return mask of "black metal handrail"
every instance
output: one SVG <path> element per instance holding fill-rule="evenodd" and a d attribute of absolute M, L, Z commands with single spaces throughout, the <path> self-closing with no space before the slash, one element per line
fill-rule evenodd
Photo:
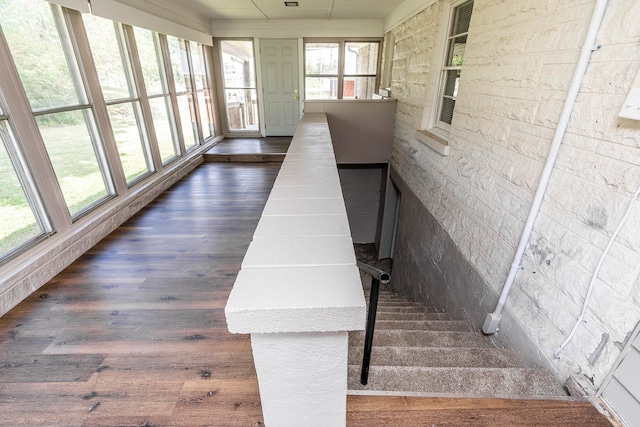
<path fill-rule="evenodd" d="M 368 382 L 368 375 L 372 349 L 376 315 L 378 300 L 380 283 L 386 284 L 390 283 L 391 278 L 389 273 L 377 268 L 361 262 L 357 262 L 358 268 L 368 274 L 372 277 L 367 320 L 363 358 L 360 382 L 365 386 Z"/>

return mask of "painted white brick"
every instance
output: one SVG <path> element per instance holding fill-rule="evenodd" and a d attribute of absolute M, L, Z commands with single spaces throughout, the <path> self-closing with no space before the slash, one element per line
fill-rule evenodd
<path fill-rule="evenodd" d="M 415 131 L 423 128 L 430 113 L 437 70 L 433 69 L 440 29 L 443 0 L 393 29 L 396 42 L 393 66 L 393 90 L 399 101 L 392 164 L 491 287 L 499 292 L 514 253 L 563 106 L 595 0 L 476 0 L 450 139 L 451 155 L 443 158 L 416 140 Z M 640 121 L 624 120 L 616 116 L 640 65 L 640 25 L 640 2 L 633 0 L 610 2 L 597 40 L 603 47 L 593 53 L 535 229 L 535 234 L 506 306 L 534 340 L 562 379 L 581 370 L 599 385 L 620 352 L 613 340 L 621 341 L 640 318 L 640 203 L 622 230 L 600 274 L 587 322 L 557 361 L 552 354 L 575 323 L 596 263 L 640 181 Z M 605 332 L 612 336 L 595 366 L 590 366 L 587 360 Z"/>

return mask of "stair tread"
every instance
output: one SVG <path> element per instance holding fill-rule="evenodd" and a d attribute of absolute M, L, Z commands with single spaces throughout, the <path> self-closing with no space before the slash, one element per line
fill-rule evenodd
<path fill-rule="evenodd" d="M 360 384 L 360 365 L 349 365 L 349 388 L 356 390 L 393 391 L 436 393 L 449 393 L 493 395 L 567 396 L 562 387 L 548 371 L 540 368 L 490 368 L 414 367 L 388 367 L 370 366 L 368 384 L 364 386 Z"/>
<path fill-rule="evenodd" d="M 498 368 L 515 367 L 524 368 L 528 367 L 525 361 L 509 350 L 493 348 L 462 348 L 440 347 L 424 348 L 389 346 L 375 346 L 372 351 L 370 366 L 412 366 L 435 367 L 494 367 Z M 362 362 L 363 345 L 349 347 L 349 364 L 358 364 Z"/>

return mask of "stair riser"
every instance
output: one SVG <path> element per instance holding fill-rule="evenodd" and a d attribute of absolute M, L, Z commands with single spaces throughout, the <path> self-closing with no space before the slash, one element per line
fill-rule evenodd
<path fill-rule="evenodd" d="M 455 347 L 478 348 L 493 348 L 491 342 L 485 337 L 475 333 L 465 332 L 456 332 L 440 331 L 436 332 L 414 331 L 404 331 L 380 330 L 375 332 L 373 342 L 374 346 L 422 347 Z M 349 343 L 355 343 L 364 342 L 364 331 L 354 331 L 349 333 Z"/>
<path fill-rule="evenodd" d="M 411 392 L 446 393 L 466 394 L 472 390 L 474 394 L 487 395 L 520 396 L 567 395 L 548 372 L 542 369 L 494 368 L 432 368 L 410 367 L 378 367 L 372 366 L 369 371 L 369 378 L 367 386 L 363 386 L 356 380 L 360 370 L 360 366 L 350 365 L 349 369 L 351 381 L 348 385 L 350 389 L 363 390 L 393 391 L 400 390 Z"/>
<path fill-rule="evenodd" d="M 476 349 L 468 348 L 418 348 L 384 347 L 375 346 L 372 351 L 371 360 L 371 366 L 409 366 L 432 367 L 467 367 L 490 368 L 524 368 L 528 367 L 525 362 L 507 350 L 491 348 Z M 359 345 L 354 344 L 349 351 L 349 364 L 357 365 L 361 363 L 363 352 L 363 344 Z"/>

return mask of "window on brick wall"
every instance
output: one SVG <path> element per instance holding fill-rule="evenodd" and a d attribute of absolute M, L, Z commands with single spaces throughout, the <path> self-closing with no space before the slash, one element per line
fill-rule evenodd
<path fill-rule="evenodd" d="M 467 40 L 468 30 L 473 8 L 473 1 L 467 1 L 463 3 L 455 6 L 451 11 L 449 18 L 447 35 L 443 58 L 443 63 L 440 73 L 438 85 L 440 91 L 438 95 L 438 102 L 433 127 L 444 132 L 447 137 L 452 121 L 464 59 Z"/>
<path fill-rule="evenodd" d="M 380 39 L 358 41 L 336 40 L 305 41 L 305 99 L 370 99 L 377 88 L 378 72 L 379 67 Z"/>

